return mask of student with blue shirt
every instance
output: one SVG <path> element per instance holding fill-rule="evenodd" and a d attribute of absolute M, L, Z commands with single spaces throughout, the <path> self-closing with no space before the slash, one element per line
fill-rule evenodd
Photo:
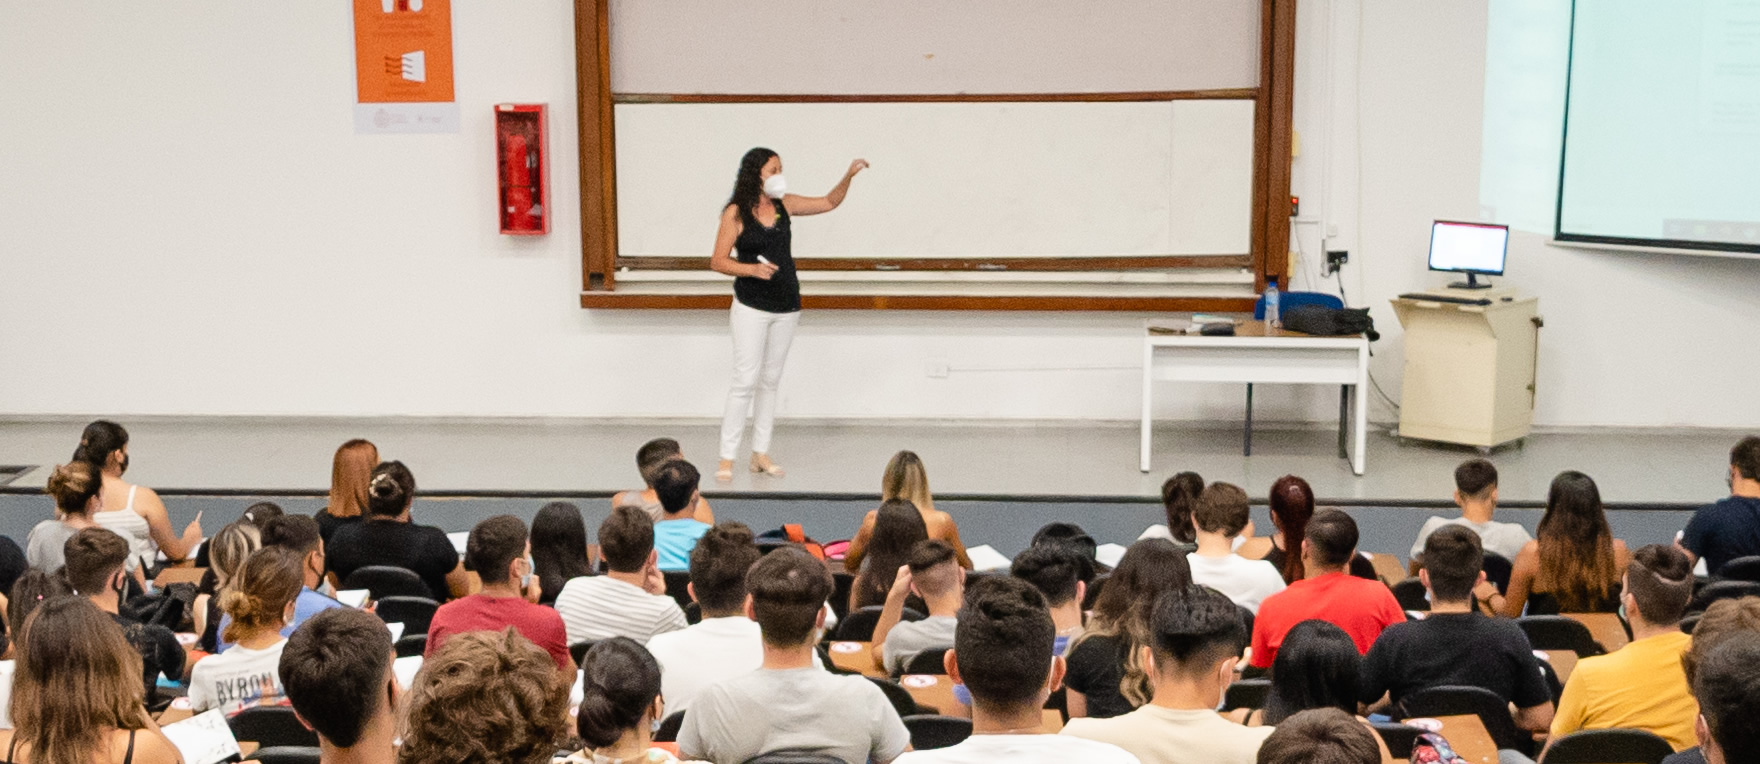
<path fill-rule="evenodd" d="M 666 463 L 654 471 L 653 487 L 663 509 L 663 519 L 654 524 L 654 542 L 658 557 L 658 568 L 662 571 L 689 571 L 691 552 L 701 538 L 712 526 L 695 518 L 695 512 L 698 502 L 699 472 L 693 465 L 679 458 Z"/>
<path fill-rule="evenodd" d="M 301 588 L 294 602 L 294 617 L 281 628 L 282 637 L 290 637 L 300 624 L 321 611 L 346 606 L 340 602 L 317 591 L 325 569 L 325 558 L 319 523 L 313 518 L 302 515 L 280 515 L 266 523 L 261 533 L 263 547 L 280 547 L 299 555 L 302 562 L 303 579 Z M 218 633 L 224 636 L 231 617 L 223 614 Z M 222 638 L 218 643 L 222 650 L 231 645 Z"/>
<path fill-rule="evenodd" d="M 1731 451 L 1728 481 L 1731 488 L 1730 496 L 1698 510 L 1687 526 L 1679 543 L 1694 563 L 1705 560 L 1710 576 L 1717 577 L 1726 563 L 1735 558 L 1760 554 L 1760 437 L 1749 436 L 1742 439 Z"/>

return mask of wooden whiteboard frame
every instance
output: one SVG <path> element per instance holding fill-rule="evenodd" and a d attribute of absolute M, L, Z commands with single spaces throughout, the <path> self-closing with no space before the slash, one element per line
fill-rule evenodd
<path fill-rule="evenodd" d="M 1063 271 L 1209 267 L 1252 267 L 1255 292 L 1262 290 L 1268 277 L 1285 281 L 1289 240 L 1292 123 L 1297 0 L 1261 0 L 1259 85 L 1254 88 L 1086 93 L 843 95 L 711 94 L 616 94 L 611 91 L 609 0 L 576 0 L 575 18 L 582 273 L 581 308 L 708 309 L 727 308 L 732 295 L 617 294 L 616 270 L 624 266 L 656 270 L 708 270 L 708 258 L 620 258 L 618 251 L 614 106 L 622 103 L 1103 102 L 1208 99 L 1251 100 L 1255 102 L 1250 252 L 1209 257 L 1182 256 L 886 259 L 888 269 L 938 271 L 982 271 L 1002 265 L 1013 271 Z M 1253 298 L 953 296 L 855 296 L 803 295 L 803 307 L 825 309 L 1181 311 L 1251 311 Z M 882 262 L 871 258 L 803 258 L 796 265 L 802 271 L 871 271 Z"/>

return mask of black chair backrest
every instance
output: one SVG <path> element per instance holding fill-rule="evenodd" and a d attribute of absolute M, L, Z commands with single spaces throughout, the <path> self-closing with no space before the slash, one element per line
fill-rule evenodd
<path fill-rule="evenodd" d="M 408 634 L 399 638 L 394 647 L 396 656 L 400 658 L 425 655 L 427 640 L 427 634 Z"/>
<path fill-rule="evenodd" d="M 1380 722 L 1371 722 L 1371 725 L 1387 746 L 1392 758 L 1398 760 L 1405 760 L 1410 758 L 1412 748 L 1417 736 L 1423 732 L 1421 729 L 1400 723 Z"/>
<path fill-rule="evenodd" d="M 1402 610 L 1411 611 L 1428 612 L 1431 606 L 1427 596 L 1427 591 L 1420 579 L 1416 578 L 1409 578 L 1395 584 L 1390 588 Z"/>
<path fill-rule="evenodd" d="M 404 623 L 404 635 L 419 634 L 426 634 L 429 629 L 432 618 L 440 604 L 429 598 L 397 595 L 376 599 L 375 612 L 385 623 Z"/>
<path fill-rule="evenodd" d="M 846 572 L 838 571 L 833 573 L 834 585 L 834 590 L 829 603 L 834 613 L 840 621 L 849 615 L 849 602 L 855 576 Z"/>
<path fill-rule="evenodd" d="M 571 644 L 569 648 L 571 656 L 577 667 L 581 666 L 587 653 L 599 640 L 583 640 Z"/>
<path fill-rule="evenodd" d="M 1103 574 L 1096 577 L 1092 582 L 1087 585 L 1081 608 L 1085 611 L 1092 610 L 1105 584 L 1109 578 L 1111 574 Z"/>
<path fill-rule="evenodd" d="M 1581 658 L 1605 654 L 1605 648 L 1596 641 L 1586 625 L 1569 617 L 1553 615 L 1538 615 L 1519 618 L 1515 621 L 1527 636 L 1532 649 L 1573 651 Z"/>
<path fill-rule="evenodd" d="M 946 671 L 944 662 L 948 649 L 943 648 L 922 651 L 912 656 L 903 663 L 901 674 L 913 674 L 946 675 Z"/>
<path fill-rule="evenodd" d="M 689 592 L 688 587 L 690 580 L 688 571 L 662 571 L 666 594 L 674 599 L 681 609 L 694 602 Z"/>
<path fill-rule="evenodd" d="M 1244 626 L 1244 633 L 1248 635 L 1252 635 L 1256 619 L 1256 616 L 1254 612 L 1246 607 L 1237 605 L 1238 611 Z"/>
<path fill-rule="evenodd" d="M 868 606 L 851 613 L 838 624 L 835 640 L 865 642 L 871 640 L 884 606 Z M 902 610 L 901 621 L 913 622 L 922 620 L 926 617 L 920 612 L 907 607 Z"/>
<path fill-rule="evenodd" d="M 1735 580 L 1755 582 L 1760 582 L 1760 556 L 1746 556 L 1729 560 L 1717 573 L 1717 579 L 1722 580 Z"/>
<path fill-rule="evenodd" d="M 259 706 L 245 709 L 231 718 L 228 723 L 235 738 L 240 741 L 256 742 L 262 747 L 287 746 L 317 747 L 319 743 L 316 733 L 304 727 L 297 718 L 291 706 Z"/>
<path fill-rule="evenodd" d="M 682 609 L 688 624 L 694 625 L 702 621 L 702 614 L 700 604 L 694 601 L 682 607 Z"/>
<path fill-rule="evenodd" d="M 433 593 L 416 573 L 408 569 L 392 566 L 371 565 L 359 568 L 349 574 L 343 582 L 341 589 L 367 589 L 372 600 L 378 600 L 392 596 L 432 597 Z"/>
<path fill-rule="evenodd" d="M 902 721 L 909 732 L 913 749 L 921 751 L 949 747 L 961 743 L 972 735 L 973 726 L 971 721 L 963 718 L 937 715 L 914 715 L 903 717 Z"/>
<path fill-rule="evenodd" d="M 1426 689 L 1408 696 L 1401 702 L 1406 717 L 1431 717 L 1473 714 L 1478 716 L 1499 749 L 1512 749 L 1526 753 L 1532 751 L 1532 740 L 1518 731 L 1510 712 L 1508 703 L 1491 691 L 1476 686 L 1439 686 Z"/>
<path fill-rule="evenodd" d="M 1543 680 L 1547 687 L 1551 701 L 1555 708 L 1562 697 L 1563 682 L 1554 668 L 1548 660 L 1541 659 L 1537 660 Z"/>
<path fill-rule="evenodd" d="M 1486 552 L 1483 557 L 1482 569 L 1488 580 L 1495 585 L 1499 593 L 1506 593 L 1513 570 L 1513 563 L 1508 559 L 1498 554 Z"/>
<path fill-rule="evenodd" d="M 1681 631 L 1687 634 L 1692 634 L 1703 615 L 1702 613 L 1686 616 L 1681 622 L 1680 627 Z"/>
<path fill-rule="evenodd" d="M 1578 732 L 1566 735 L 1553 741 L 1542 760 L 1543 764 L 1658 764 L 1674 753 L 1672 747 L 1666 740 L 1651 732 L 1634 729 L 1603 729 Z"/>
<path fill-rule="evenodd" d="M 1689 610 L 1695 612 L 1701 612 L 1717 601 L 1725 599 L 1734 599 L 1749 596 L 1760 596 L 1760 583 L 1741 580 L 1718 580 L 1700 588 L 1695 594 Z"/>
<path fill-rule="evenodd" d="M 1222 711 L 1244 708 L 1251 709 L 1264 709 L 1271 685 L 1271 679 L 1243 679 L 1235 681 L 1228 686 L 1225 692 Z"/>
<path fill-rule="evenodd" d="M 662 743 L 675 742 L 686 712 L 681 710 L 667 715 L 662 721 L 659 727 L 653 734 L 652 741 Z"/>
<path fill-rule="evenodd" d="M 872 677 L 866 677 L 880 688 L 883 694 L 900 717 L 915 715 L 922 713 L 933 713 L 933 709 L 926 709 L 919 707 L 907 690 L 895 682 L 889 680 Z"/>
<path fill-rule="evenodd" d="M 847 764 L 844 760 L 832 755 L 806 751 L 777 751 L 759 755 L 747 760 L 742 764 Z"/>
<path fill-rule="evenodd" d="M 259 749 L 245 759 L 262 764 L 321 764 L 321 750 L 316 747 L 292 746 L 276 746 Z"/>

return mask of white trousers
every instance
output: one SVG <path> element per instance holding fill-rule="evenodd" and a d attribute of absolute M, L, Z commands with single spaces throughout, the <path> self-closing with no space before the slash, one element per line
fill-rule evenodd
<path fill-rule="evenodd" d="M 772 436 L 778 386 L 800 313 L 772 313 L 745 306 L 736 299 L 731 308 L 730 321 L 733 344 L 733 372 L 721 432 L 720 459 L 733 460 L 737 457 L 749 410 L 753 421 L 752 452 L 768 454 Z"/>

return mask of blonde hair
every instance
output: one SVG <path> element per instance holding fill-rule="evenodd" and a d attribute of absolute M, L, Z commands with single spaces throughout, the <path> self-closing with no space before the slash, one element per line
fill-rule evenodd
<path fill-rule="evenodd" d="M 58 510 L 67 514 L 86 514 L 90 500 L 99 494 L 102 486 L 102 478 L 99 466 L 86 461 L 75 461 L 55 467 L 47 482 L 45 491 L 54 498 Z"/>
<path fill-rule="evenodd" d="M 283 547 L 271 546 L 253 552 L 238 573 L 233 585 L 220 594 L 220 608 L 233 619 L 222 635 L 226 641 L 236 643 L 260 631 L 277 630 L 283 626 L 285 610 L 295 599 L 303 586 L 303 555 Z"/>
<path fill-rule="evenodd" d="M 366 439 L 352 439 L 341 445 L 334 454 L 330 491 L 327 510 L 332 517 L 356 517 L 361 515 L 368 503 L 368 486 L 379 459 L 376 446 Z"/>
<path fill-rule="evenodd" d="M 104 747 L 110 731 L 147 729 L 141 658 L 114 620 L 83 597 L 65 596 L 48 598 L 27 618 L 18 647 L 18 661 L 12 689 L 11 714 L 15 730 L 14 744 L 27 751 L 33 764 L 89 764 Z"/>
<path fill-rule="evenodd" d="M 260 529 L 251 522 L 240 521 L 225 526 L 210 542 L 210 555 L 211 569 L 215 575 L 217 593 L 227 589 L 250 555 L 261 547 Z"/>
<path fill-rule="evenodd" d="M 924 465 L 920 457 L 912 451 L 902 449 L 889 460 L 882 480 L 882 502 L 900 498 L 909 501 L 921 511 L 928 512 L 935 510 Z"/>

